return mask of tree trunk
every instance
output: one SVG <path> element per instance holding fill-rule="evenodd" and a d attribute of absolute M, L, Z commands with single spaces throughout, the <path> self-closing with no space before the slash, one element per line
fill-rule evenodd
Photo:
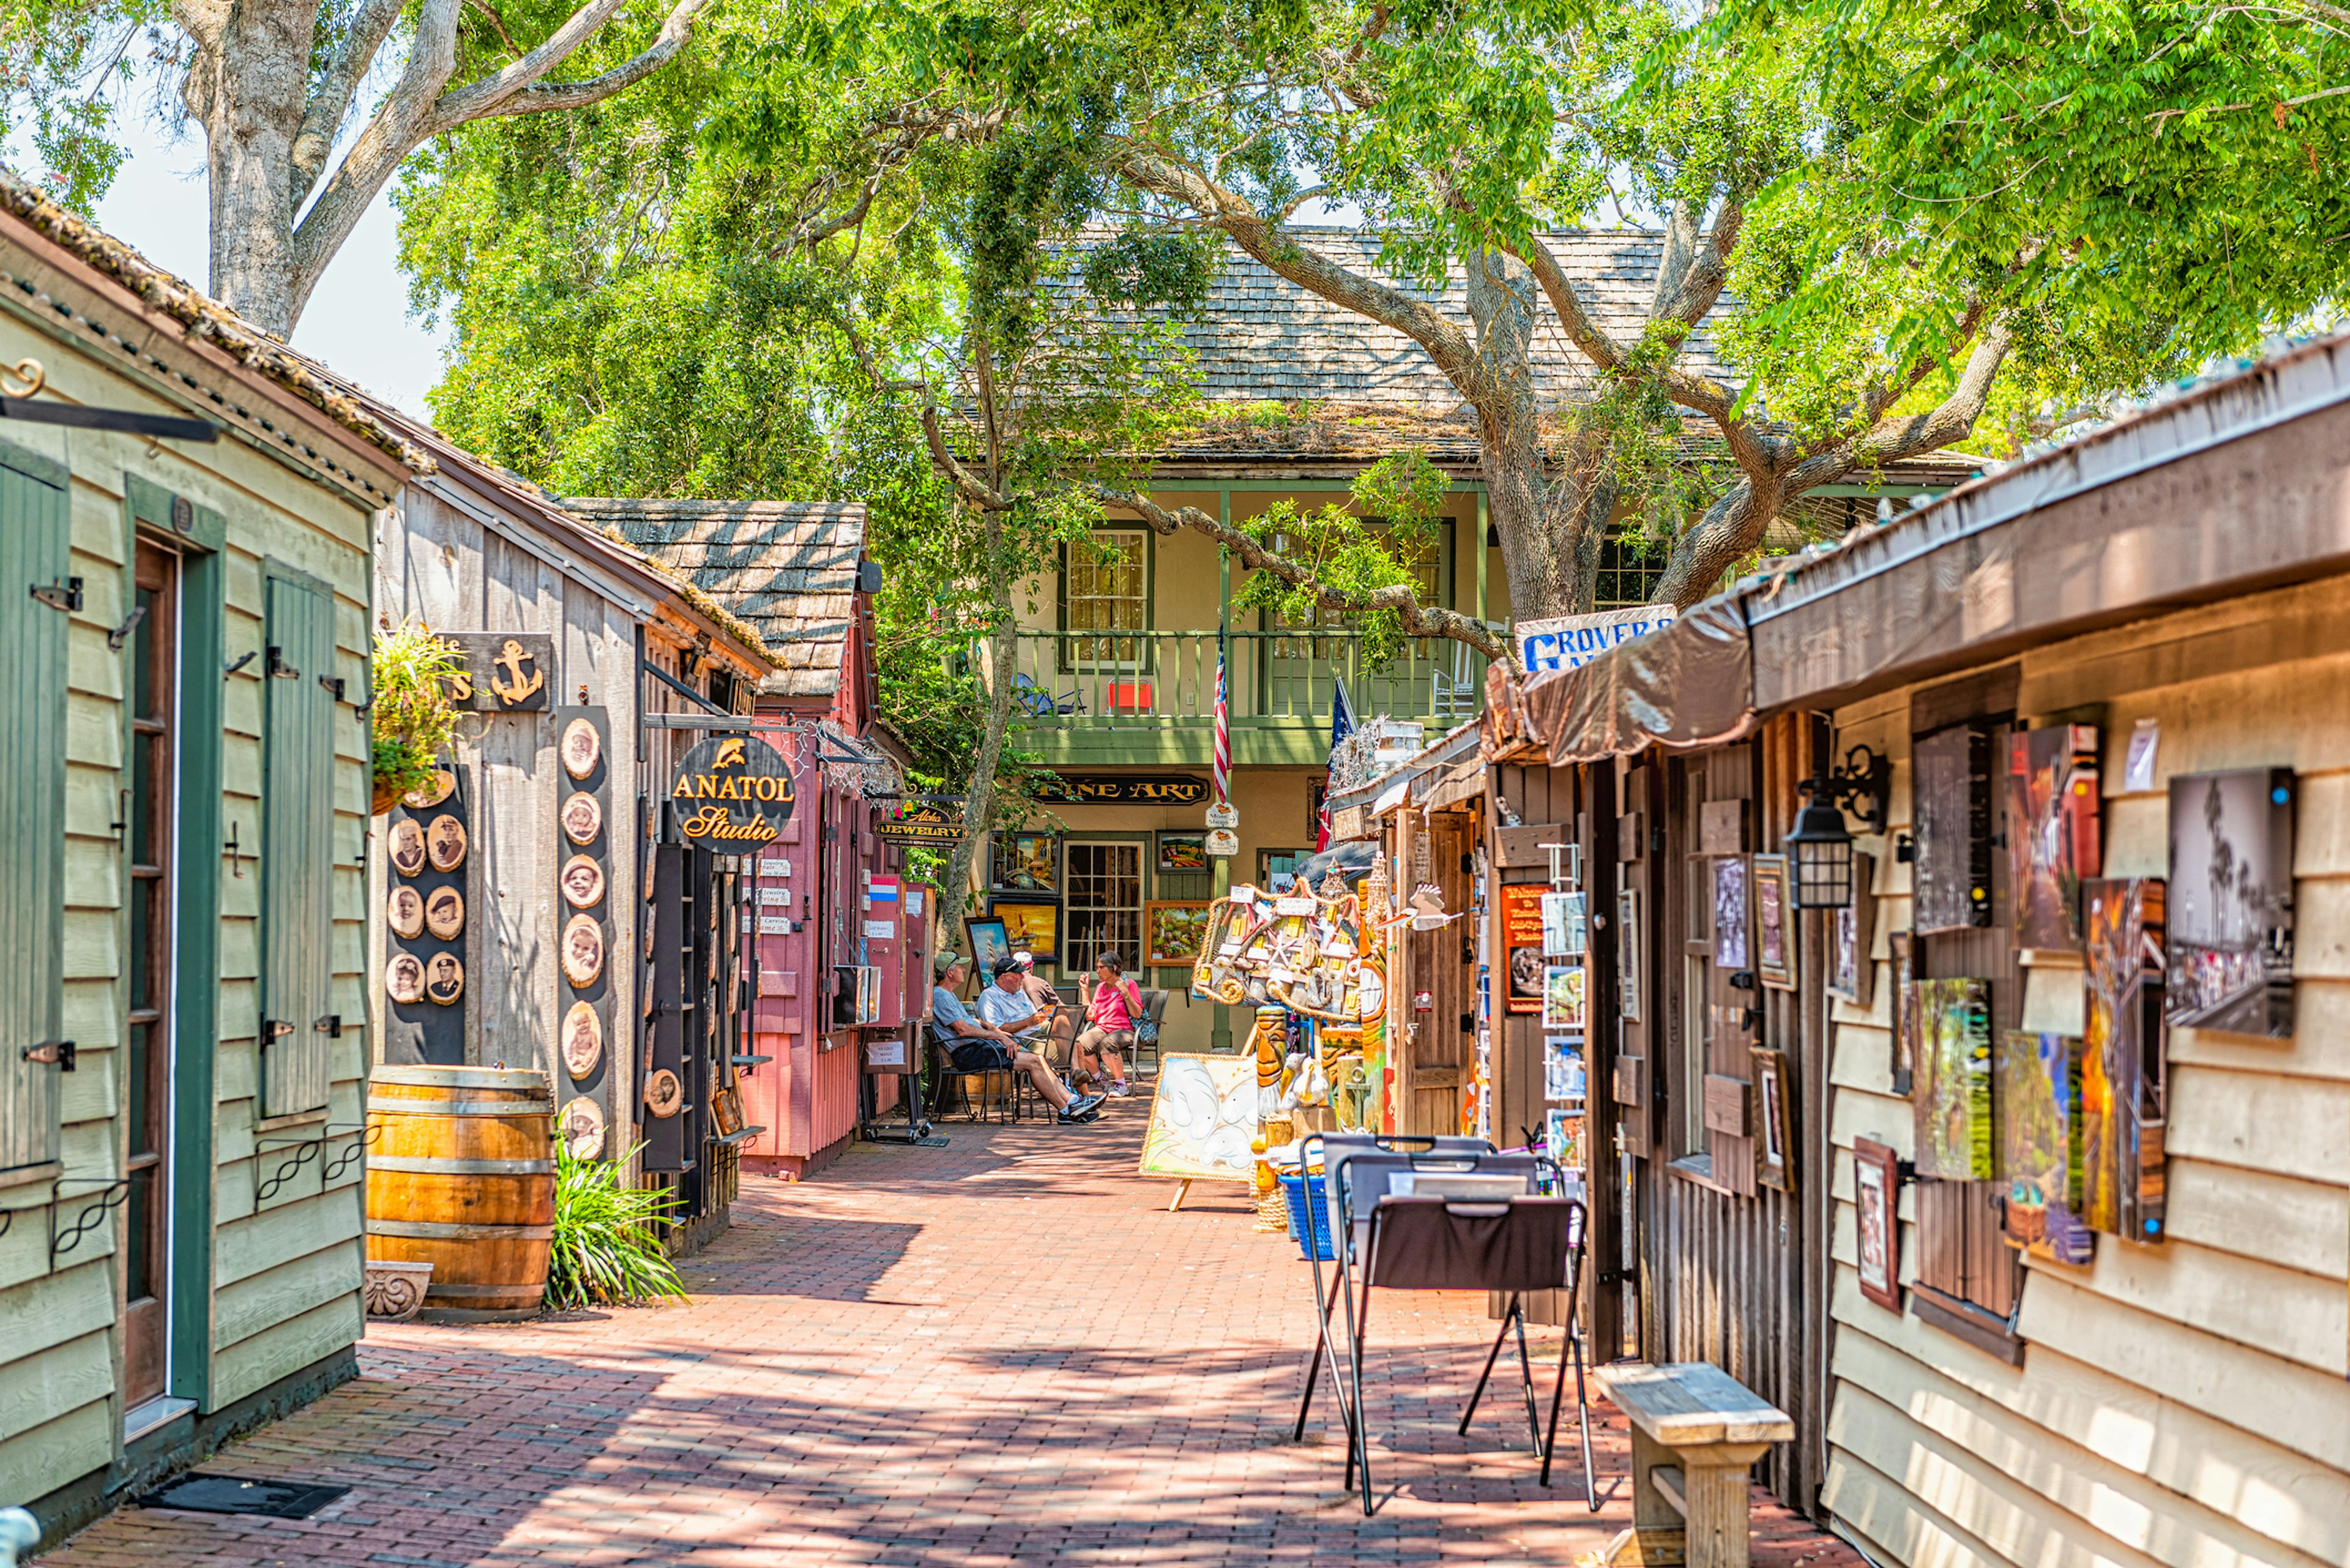
<path fill-rule="evenodd" d="M 214 47 L 201 50 L 183 90 L 183 100 L 207 133 L 210 206 L 209 292 L 263 330 L 282 338 L 290 333 L 296 315 L 292 151 L 307 92 L 307 74 L 317 16 L 316 8 L 248 0 L 225 13 Z"/>
<path fill-rule="evenodd" d="M 1014 675 L 1017 653 L 1017 626 L 1011 599 L 1010 575 L 996 569 L 1003 555 L 1002 515 L 994 511 L 983 512 L 987 543 L 986 559 L 995 616 L 989 638 L 990 657 L 987 670 L 980 675 L 983 721 L 980 743 L 964 786 L 963 836 L 955 847 L 941 898 L 951 898 L 956 915 L 968 907 L 974 857 L 983 852 L 995 815 L 995 778 L 1013 716 Z M 941 921 L 951 919 L 946 907 L 941 908 Z"/>

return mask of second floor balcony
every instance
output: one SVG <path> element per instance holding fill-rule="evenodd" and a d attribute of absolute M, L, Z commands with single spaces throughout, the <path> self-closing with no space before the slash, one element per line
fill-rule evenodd
<path fill-rule="evenodd" d="M 1207 765 L 1211 757 L 1218 639 L 1216 631 L 1029 631 L 1019 634 L 1013 682 L 1026 732 L 1021 743 L 1050 763 Z M 1319 764 L 1326 759 L 1334 697 L 1341 680 L 1357 721 L 1380 716 L 1422 722 L 1432 735 L 1473 717 L 1480 711 L 1487 658 L 1461 643 L 1412 639 L 1384 664 L 1367 659 L 1357 632 L 1232 631 L 1225 639 L 1232 755 L 1235 765 Z"/>

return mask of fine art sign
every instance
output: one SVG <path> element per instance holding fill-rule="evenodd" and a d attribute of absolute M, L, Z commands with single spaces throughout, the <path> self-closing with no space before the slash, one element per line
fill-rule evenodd
<path fill-rule="evenodd" d="M 549 708 L 549 679 L 554 667 L 553 637 L 549 634 L 459 632 L 441 635 L 462 654 L 463 668 L 445 679 L 452 704 L 470 712 L 537 712 Z"/>
<path fill-rule="evenodd" d="M 795 793 L 788 765 L 773 746 L 754 736 L 714 735 L 695 744 L 685 755 L 668 793 L 683 837 L 690 843 L 724 852 L 741 853 L 775 839 L 791 815 Z"/>
<path fill-rule="evenodd" d="M 1039 798 L 1081 804 L 1139 804 L 1191 805 L 1208 800 L 1208 785 L 1203 779 L 1185 774 L 1062 774 L 1039 777 Z"/>

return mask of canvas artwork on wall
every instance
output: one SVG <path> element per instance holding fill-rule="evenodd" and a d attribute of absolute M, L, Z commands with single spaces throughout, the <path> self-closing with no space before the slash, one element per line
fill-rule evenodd
<path fill-rule="evenodd" d="M 2078 903 L 2079 884 L 2101 874 L 2100 804 L 2097 728 L 2091 725 L 2058 725 L 2012 735 L 2007 782 L 2007 831 L 2014 942 L 2020 949 L 2081 950 Z"/>
<path fill-rule="evenodd" d="M 1918 1176 L 1948 1179 L 1986 1180 L 1993 1176 L 1991 1110 L 1991 1050 L 1989 981 L 1978 979 L 1928 979 L 1915 981 L 1921 1033 L 1916 1063 L 1917 1082 L 1914 1098 Z"/>
<path fill-rule="evenodd" d="M 1794 990 L 1796 985 L 1794 938 L 1788 888 L 1788 863 L 1783 855 L 1758 855 L 1752 857 L 1752 878 L 1753 888 L 1755 969 L 1762 982 L 1776 989 Z"/>
<path fill-rule="evenodd" d="M 1004 833 L 997 835 L 993 846 L 993 886 L 998 888 L 1045 894 L 1057 894 L 1060 883 L 1060 840 L 1057 835 L 1046 833 Z"/>
<path fill-rule="evenodd" d="M 2170 1023 L 2277 1038 L 2293 1033 L 2293 882 L 2294 775 L 2287 769 L 2263 769 L 2174 777 L 2170 782 L 2167 1018 Z"/>
<path fill-rule="evenodd" d="M 1913 876 L 1913 929 L 1921 933 L 1991 925 L 1991 748 L 1989 732 L 1970 725 L 1957 725 L 1915 740 L 1912 749 L 1912 790 L 1916 849 Z"/>
<path fill-rule="evenodd" d="M 2150 1243 L 2163 1237 L 2166 1189 L 2164 1124 L 2167 1096 L 2163 1007 L 2166 886 L 2160 878 L 2096 879 L 2083 884 L 2084 934 L 2087 961 L 2085 1023 L 2082 1065 L 2082 1220 L 2093 1229 Z"/>
<path fill-rule="evenodd" d="M 1870 1005 L 1874 977 L 1873 949 L 1874 930 L 1873 858 L 1863 852 L 1853 856 L 1853 895 L 1848 904 L 1830 911 L 1830 936 L 1833 970 L 1825 989 L 1831 993 L 1863 1008 Z"/>
<path fill-rule="evenodd" d="M 1586 971 L 1580 964 L 1545 966 L 1541 1019 L 1544 1030 L 1582 1031 L 1586 1026 Z"/>
<path fill-rule="evenodd" d="M 1721 969 L 1739 971 L 1749 967 L 1749 940 L 1746 863 L 1742 857 L 1727 857 L 1712 861 L 1713 962 Z"/>
<path fill-rule="evenodd" d="M 1057 961 L 1061 910 L 1058 904 L 998 897 L 990 900 L 987 914 L 1003 922 L 1008 941 L 1014 951 L 1028 951 L 1038 964 Z"/>
<path fill-rule="evenodd" d="M 2010 1244 L 2058 1262 L 2080 1266 L 2093 1260 L 2095 1235 L 2078 1218 L 2082 1174 L 2081 1040 L 2059 1033 L 2008 1031 L 1994 1054 L 1993 1078 L 2001 1141 L 2000 1178 L 2007 1183 L 2003 1229 Z"/>

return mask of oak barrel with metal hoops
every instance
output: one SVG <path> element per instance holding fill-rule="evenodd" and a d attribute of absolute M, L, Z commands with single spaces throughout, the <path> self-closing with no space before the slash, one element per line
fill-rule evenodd
<path fill-rule="evenodd" d="M 555 1205 L 552 1091 L 547 1075 L 537 1071 L 435 1066 L 378 1066 L 369 1083 L 368 1255 L 373 1261 L 433 1263 L 425 1309 L 437 1314 L 523 1317 L 538 1311 L 546 1290 Z"/>

